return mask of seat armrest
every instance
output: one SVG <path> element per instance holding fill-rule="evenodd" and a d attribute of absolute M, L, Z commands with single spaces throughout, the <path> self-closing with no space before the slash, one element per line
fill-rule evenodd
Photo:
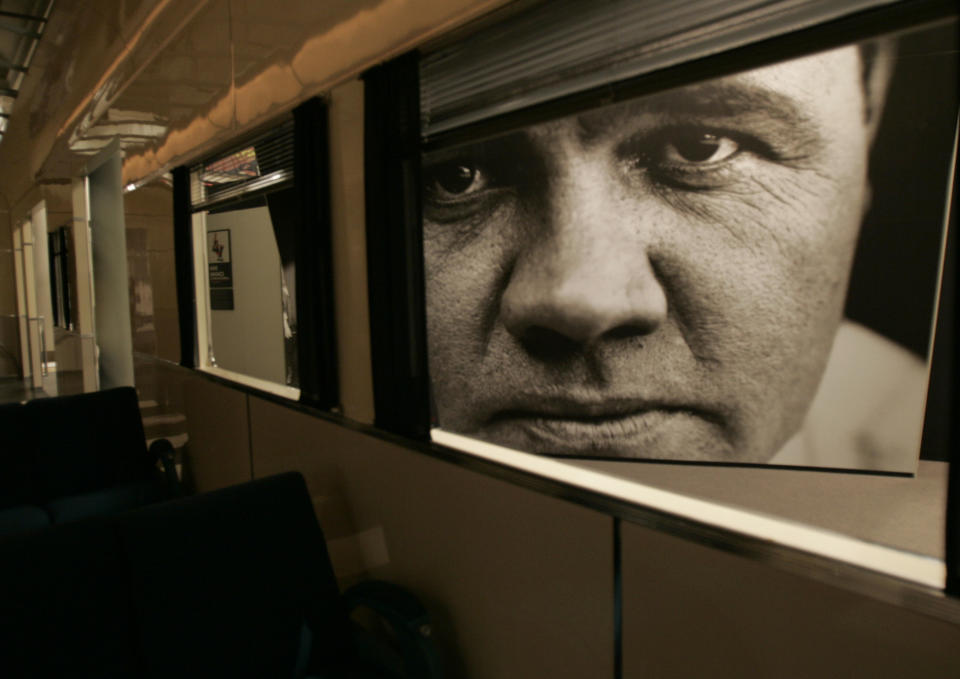
<path fill-rule="evenodd" d="M 183 495 L 183 486 L 179 476 L 176 470 L 175 457 L 175 451 L 170 441 L 165 438 L 159 438 L 151 443 L 149 447 L 149 452 L 152 457 L 159 462 L 162 468 L 166 485 L 169 493 L 171 497 L 179 497 Z"/>
<path fill-rule="evenodd" d="M 0 509 L 0 538 L 10 535 L 26 533 L 44 528 L 52 524 L 50 517 L 43 508 L 32 505 L 20 505 L 22 506 Z"/>

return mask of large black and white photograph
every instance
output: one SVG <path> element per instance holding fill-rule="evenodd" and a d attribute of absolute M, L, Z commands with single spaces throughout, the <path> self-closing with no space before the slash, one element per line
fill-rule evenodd
<path fill-rule="evenodd" d="M 471 142 L 432 149 L 422 157 L 423 228 L 429 368 L 437 427 L 523 452 L 574 458 L 720 462 L 914 473 L 917 464 L 927 402 L 930 354 L 956 130 L 955 27 L 878 38 L 588 109 Z"/>

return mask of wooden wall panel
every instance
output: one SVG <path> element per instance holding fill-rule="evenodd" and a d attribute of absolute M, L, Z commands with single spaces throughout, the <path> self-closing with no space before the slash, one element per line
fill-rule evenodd
<path fill-rule="evenodd" d="M 714 678 L 773 677 L 780 679 L 807 679 L 811 677 L 931 678 L 960 676 L 960 627 L 821 583 L 771 568 L 761 563 L 662 534 L 638 525 L 622 524 L 623 629 L 624 679 L 706 677 Z"/>
<path fill-rule="evenodd" d="M 334 542 L 348 537 L 337 533 L 352 525 L 355 551 L 368 573 L 406 586 L 422 597 L 434 618 L 437 638 L 445 652 L 451 676 L 478 679 L 501 679 L 505 677 L 548 677 L 552 679 L 612 676 L 613 640 L 612 519 L 592 511 L 499 481 L 388 442 L 252 397 L 251 424 L 255 475 L 261 476 L 292 468 L 302 470 L 316 498 L 322 524 Z M 332 555 L 340 576 L 345 561 Z M 324 503 L 323 498 L 335 498 L 334 504 Z"/>
<path fill-rule="evenodd" d="M 183 381 L 184 408 L 187 422 L 188 437 L 184 474 L 187 481 L 199 493 L 247 481 L 252 479 L 246 394 L 200 376 L 196 376 Z"/>

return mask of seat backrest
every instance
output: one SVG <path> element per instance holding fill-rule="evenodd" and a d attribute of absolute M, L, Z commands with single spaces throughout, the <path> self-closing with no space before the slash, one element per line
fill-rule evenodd
<path fill-rule="evenodd" d="M 16 443 L 5 445 L 0 453 L 0 477 L 5 477 L 0 494 L 0 507 L 21 504 L 45 504 L 55 498 L 95 491 L 127 483 L 150 481 L 156 477 L 155 462 L 147 450 L 136 390 L 131 387 L 121 387 L 98 392 L 33 400 L 23 404 L 10 404 L 0 407 L 0 430 L 14 432 Z"/>
<path fill-rule="evenodd" d="M 315 633 L 313 654 L 335 658 L 350 651 L 349 627 L 323 537 L 302 475 L 293 472 L 138 509 L 118 518 L 121 540 L 128 559 L 139 647 L 149 677 L 192 676 L 220 676 L 243 677 L 293 676 L 303 621 L 309 620 Z"/>
<path fill-rule="evenodd" d="M 38 532 L 0 539 L 0 677 L 15 679 L 38 677 L 130 677 L 139 675 L 132 623 L 130 594 L 115 528 L 106 522 L 80 522 L 54 527 Z"/>
<path fill-rule="evenodd" d="M 0 404 L 0 471 L 0 510 L 10 507 L 32 504 L 35 496 L 33 476 L 33 459 L 30 435 L 30 429 L 24 421 L 24 405 L 16 403 Z"/>
<path fill-rule="evenodd" d="M 13 678 L 43 676 L 154 677 L 229 677 L 254 679 L 293 676 L 305 621 L 313 632 L 312 660 L 336 665 L 354 652 L 349 625 L 320 528 L 302 475 L 293 472 L 212 492 L 151 505 L 121 514 L 54 526 L 39 532 L 0 539 L 0 676 Z"/>

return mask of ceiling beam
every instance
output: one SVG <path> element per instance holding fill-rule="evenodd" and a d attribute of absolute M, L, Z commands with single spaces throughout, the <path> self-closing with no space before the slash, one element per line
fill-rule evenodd
<path fill-rule="evenodd" d="M 27 68 L 23 65 L 19 64 L 16 64 L 12 62 L 4 56 L 0 54 L 0 69 L 6 69 L 11 71 L 22 72 L 26 72 Z"/>
<path fill-rule="evenodd" d="M 0 30 L 14 33 L 37 40 L 41 39 L 41 34 L 36 31 L 20 27 L 7 24 L 0 24 Z"/>
<path fill-rule="evenodd" d="M 24 19 L 30 21 L 35 21 L 41 23 L 46 23 L 48 18 L 41 16 L 28 14 L 8 11 L 4 10 L 0 10 L 0 16 L 20 19 Z"/>

